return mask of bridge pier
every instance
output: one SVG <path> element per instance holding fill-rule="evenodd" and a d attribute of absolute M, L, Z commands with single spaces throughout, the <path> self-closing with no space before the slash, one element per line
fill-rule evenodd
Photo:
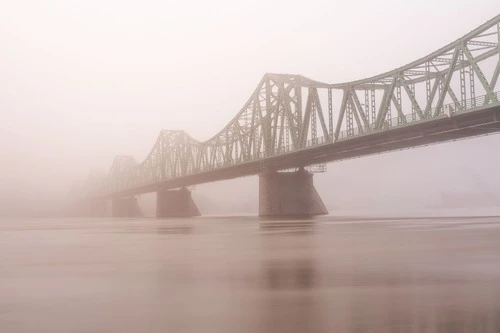
<path fill-rule="evenodd" d="M 107 216 L 108 213 L 107 208 L 107 204 L 106 200 L 99 200 L 95 199 L 97 200 L 90 200 L 86 202 L 86 211 L 83 213 L 87 216 L 94 217 L 103 217 Z"/>
<path fill-rule="evenodd" d="M 136 197 L 122 197 L 120 198 L 114 198 L 112 201 L 112 217 L 142 217 L 143 213 L 141 209 L 138 204 Z"/>
<path fill-rule="evenodd" d="M 303 216 L 324 215 L 329 213 L 315 188 L 313 182 L 313 175 L 301 167 L 298 172 L 272 172 L 259 175 L 259 216 L 264 217 L 279 217 L 294 216 L 298 217 Z"/>
<path fill-rule="evenodd" d="M 185 217 L 200 216 L 201 214 L 199 210 L 193 200 L 191 195 L 191 191 L 185 188 L 182 188 L 178 190 L 161 190 L 157 192 L 156 217 Z"/>

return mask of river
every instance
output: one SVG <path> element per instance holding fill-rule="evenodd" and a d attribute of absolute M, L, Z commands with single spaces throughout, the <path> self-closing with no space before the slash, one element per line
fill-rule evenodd
<path fill-rule="evenodd" d="M 500 217 L 409 218 L 327 217 L 311 220 L 286 220 L 264 221 L 254 217 L 206 217 L 162 220 L 150 219 L 77 218 L 0 219 L 0 332 L 51 332 L 302 332 L 500 332 Z"/>

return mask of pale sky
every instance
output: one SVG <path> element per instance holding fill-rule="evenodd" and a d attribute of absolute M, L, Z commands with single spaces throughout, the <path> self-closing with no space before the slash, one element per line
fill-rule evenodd
<path fill-rule="evenodd" d="M 15 193 L 21 197 L 28 194 L 47 195 L 64 193 L 84 178 L 92 168 L 108 169 L 115 154 L 130 154 L 142 162 L 161 129 L 184 129 L 194 137 L 203 140 L 218 132 L 241 108 L 265 72 L 301 74 L 320 81 L 334 83 L 359 79 L 392 69 L 419 58 L 456 39 L 500 13 L 500 0 L 459 1 L 261 1 L 120 1 L 116 0 L 56 1 L 0 0 L 0 170 L 1 200 Z M 500 143 L 500 136 L 446 145 L 338 163 L 330 169 L 342 173 L 347 168 L 362 178 L 375 171 L 395 168 L 412 179 L 412 163 L 418 163 L 430 175 L 438 177 L 441 169 L 432 167 L 433 163 L 446 166 L 471 152 L 477 160 L 464 159 L 465 168 L 473 168 L 479 176 L 499 169 L 500 160 L 488 153 Z M 334 172 L 327 175 L 332 183 L 336 182 Z M 422 182 L 418 175 L 413 178 L 417 187 Z M 371 178 L 368 188 L 379 184 Z"/>

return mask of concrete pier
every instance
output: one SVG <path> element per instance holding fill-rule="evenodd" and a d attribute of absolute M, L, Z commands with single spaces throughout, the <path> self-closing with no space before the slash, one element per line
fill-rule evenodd
<path fill-rule="evenodd" d="M 86 207 L 82 211 L 82 212 L 85 216 L 96 217 L 103 217 L 108 216 L 108 213 L 107 204 L 106 200 L 100 200 L 97 199 L 93 200 L 89 200 L 85 202 Z"/>
<path fill-rule="evenodd" d="M 143 213 L 138 204 L 136 197 L 124 197 L 120 198 L 116 198 L 112 200 L 112 217 L 142 217 Z"/>
<path fill-rule="evenodd" d="M 272 172 L 259 175 L 259 216 L 266 217 L 284 217 L 289 216 L 294 217 L 320 215 L 328 214 L 328 211 L 315 188 L 313 182 L 313 175 L 302 168 L 295 172 Z"/>
<path fill-rule="evenodd" d="M 157 194 L 156 217 L 187 217 L 200 216 L 201 214 L 198 208 L 194 202 L 191 195 L 191 191 L 185 188 L 177 190 L 166 190 L 158 191 Z"/>

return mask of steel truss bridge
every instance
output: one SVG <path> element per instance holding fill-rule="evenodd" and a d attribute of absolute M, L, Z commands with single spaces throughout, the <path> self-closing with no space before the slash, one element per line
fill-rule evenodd
<path fill-rule="evenodd" d="M 492 133 L 500 130 L 500 94 L 497 90 L 500 71 L 500 14 L 461 38 L 418 60 L 404 66 L 376 76 L 348 83 L 332 84 L 315 81 L 300 75 L 278 74 L 265 74 L 240 111 L 223 129 L 207 141 L 197 141 L 184 131 L 162 130 L 148 156 L 140 164 L 131 156 L 116 156 L 109 172 L 105 177 L 91 177 L 90 186 L 94 197 L 109 198 L 133 195 L 165 189 L 170 189 L 219 180 L 315 164 Z"/>

